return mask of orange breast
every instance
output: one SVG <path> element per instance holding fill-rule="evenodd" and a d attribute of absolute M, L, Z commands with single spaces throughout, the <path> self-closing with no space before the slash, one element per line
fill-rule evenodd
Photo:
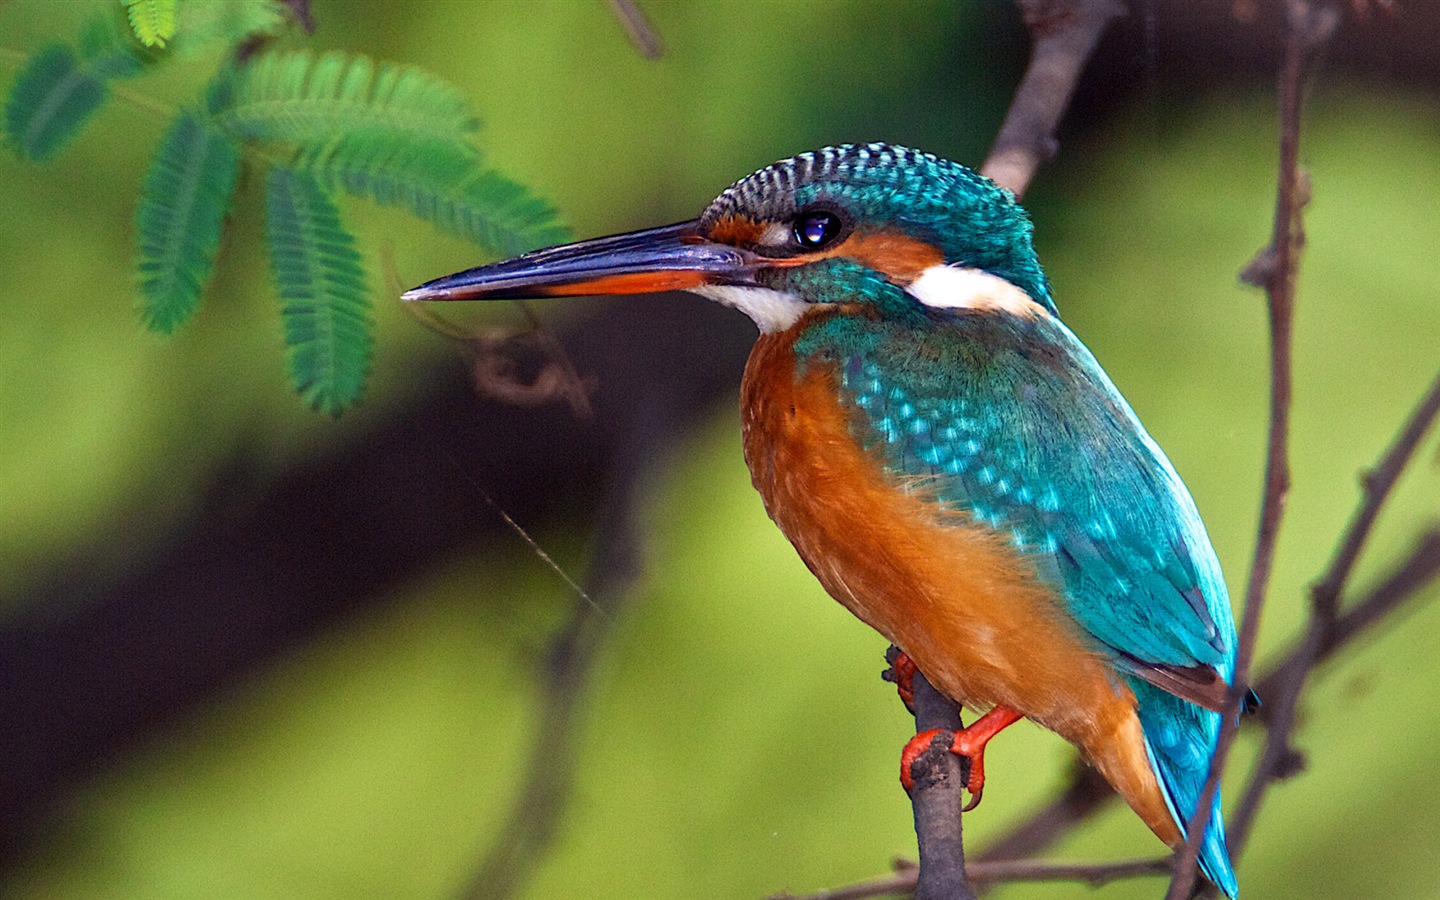
<path fill-rule="evenodd" d="M 952 510 L 906 488 L 853 440 L 832 369 L 814 363 L 797 379 L 792 346 L 798 327 L 782 334 L 762 334 L 750 358 L 741 388 L 745 457 L 767 510 L 829 593 L 864 621 L 904 650 L 941 691 L 974 710 L 1005 704 L 1077 744 L 1162 839 L 1172 843 L 1179 838 L 1145 754 L 1133 696 L 1101 656 L 1087 648 L 1059 599 L 1009 543 L 959 510 Z"/>

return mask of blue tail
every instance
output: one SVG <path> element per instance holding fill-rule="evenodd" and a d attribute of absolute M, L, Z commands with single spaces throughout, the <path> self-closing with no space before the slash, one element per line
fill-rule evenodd
<path fill-rule="evenodd" d="M 1197 806 L 1206 778 L 1220 727 L 1220 715 L 1173 696 L 1137 679 L 1130 680 L 1138 702 L 1138 713 L 1151 763 L 1162 787 L 1171 813 L 1184 833 L 1186 822 Z M 1238 886 L 1229 856 L 1217 790 L 1211 817 L 1200 847 L 1199 862 L 1202 873 L 1231 899 L 1238 895 Z"/>

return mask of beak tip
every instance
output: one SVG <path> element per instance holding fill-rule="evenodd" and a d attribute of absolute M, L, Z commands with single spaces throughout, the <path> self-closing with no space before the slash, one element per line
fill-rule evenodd
<path fill-rule="evenodd" d="M 400 299 L 404 302 L 443 300 L 454 299 L 454 292 L 444 287 L 438 287 L 432 284 L 426 284 L 411 289 L 401 294 Z"/>

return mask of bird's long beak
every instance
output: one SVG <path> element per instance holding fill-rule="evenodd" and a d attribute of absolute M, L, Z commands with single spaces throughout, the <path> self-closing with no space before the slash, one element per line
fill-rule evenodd
<path fill-rule="evenodd" d="M 593 239 L 536 251 L 434 280 L 401 295 L 407 301 L 531 298 L 535 297 L 648 293 L 713 285 L 752 285 L 758 258 L 746 250 L 708 240 L 699 234 L 697 220 L 668 226 Z"/>

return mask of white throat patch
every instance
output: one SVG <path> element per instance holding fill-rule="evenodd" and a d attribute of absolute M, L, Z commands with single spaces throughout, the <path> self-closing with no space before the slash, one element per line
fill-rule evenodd
<path fill-rule="evenodd" d="M 1002 312 L 1030 319 L 1048 314 L 1044 308 L 1020 288 L 1000 277 L 982 270 L 941 264 L 929 267 L 906 288 L 907 292 L 924 305 L 936 308 L 968 309 L 995 312 Z"/>
<path fill-rule="evenodd" d="M 810 305 L 797 295 L 766 288 L 723 285 L 705 285 L 686 289 L 692 293 L 742 311 L 754 321 L 762 333 L 781 332 L 795 324 Z"/>

